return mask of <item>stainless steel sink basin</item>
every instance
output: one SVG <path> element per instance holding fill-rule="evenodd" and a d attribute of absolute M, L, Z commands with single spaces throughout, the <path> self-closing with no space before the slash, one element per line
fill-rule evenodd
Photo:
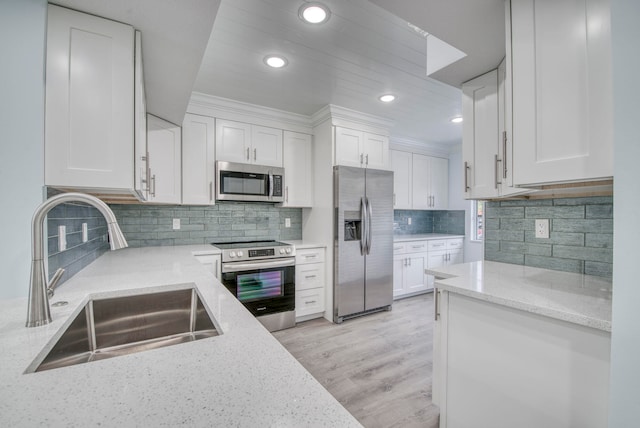
<path fill-rule="evenodd" d="M 112 298 L 90 300 L 67 328 L 35 371 L 41 371 L 99 360 L 202 339 L 219 335 L 213 323 L 194 288 Z"/>

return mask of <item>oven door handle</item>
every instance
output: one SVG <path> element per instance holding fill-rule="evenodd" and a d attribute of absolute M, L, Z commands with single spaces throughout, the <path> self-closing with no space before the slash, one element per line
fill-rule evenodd
<path fill-rule="evenodd" d="M 268 194 L 269 198 L 271 198 L 273 197 L 274 189 L 273 178 L 273 174 L 270 172 L 269 171 L 268 178 L 269 176 L 268 183 Z"/>
<path fill-rule="evenodd" d="M 291 266 L 295 266 L 295 258 L 289 258 L 284 260 L 280 260 L 259 262 L 258 261 L 246 263 L 230 263 L 224 264 L 223 262 L 222 269 L 222 273 L 231 273 L 235 272 L 274 268 Z"/>

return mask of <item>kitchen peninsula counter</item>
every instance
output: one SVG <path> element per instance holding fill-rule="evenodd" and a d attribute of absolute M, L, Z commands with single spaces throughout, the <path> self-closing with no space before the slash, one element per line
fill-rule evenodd
<path fill-rule="evenodd" d="M 151 247 L 108 252 L 57 289 L 52 302 L 67 301 L 69 305 L 51 308 L 53 323 L 42 327 L 26 328 L 27 298 L 0 301 L 0 384 L 0 425 L 13 427 L 54 426 L 186 426 L 252 427 L 256 426 L 291 427 L 357 427 L 361 426 L 234 297 L 192 255 L 212 250 L 209 246 L 183 246 L 179 247 Z M 161 291 L 194 286 L 221 332 L 220 336 L 94 362 L 34 373 L 26 373 L 47 350 L 90 298 Z"/>
<path fill-rule="evenodd" d="M 440 407 L 440 428 L 476 426 L 525 427 L 570 427 L 598 428 L 607 425 L 611 335 L 611 280 L 598 277 L 488 261 L 425 269 L 426 273 L 436 276 L 433 370 L 433 402 Z"/>

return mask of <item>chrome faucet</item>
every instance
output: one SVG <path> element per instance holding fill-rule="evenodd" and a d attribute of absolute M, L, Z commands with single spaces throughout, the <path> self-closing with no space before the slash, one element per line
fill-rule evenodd
<path fill-rule="evenodd" d="M 91 205 L 99 210 L 107 222 L 111 250 L 126 248 L 128 245 L 112 211 L 103 201 L 91 195 L 80 193 L 64 193 L 52 197 L 45 201 L 35 210 L 32 220 L 32 260 L 27 318 L 26 327 L 35 327 L 48 324 L 51 320 L 48 293 L 52 292 L 53 288 L 61 276 L 63 271 L 58 270 L 49 284 L 45 276 L 45 270 L 43 225 L 45 217 L 50 210 L 61 203 L 70 202 L 81 202 Z"/>

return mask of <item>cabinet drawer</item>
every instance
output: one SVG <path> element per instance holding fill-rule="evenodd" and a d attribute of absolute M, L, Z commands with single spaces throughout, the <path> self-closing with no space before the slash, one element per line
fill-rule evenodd
<path fill-rule="evenodd" d="M 406 249 L 405 250 L 406 244 L 407 243 L 394 243 L 393 246 L 393 251 L 394 255 L 401 254 L 405 253 Z"/>
<path fill-rule="evenodd" d="M 405 251 L 408 253 L 423 252 L 427 251 L 429 241 L 412 241 L 414 242 L 409 242 L 405 243 Z"/>
<path fill-rule="evenodd" d="M 315 264 L 296 265 L 295 271 L 296 271 L 295 279 L 296 283 L 296 291 L 320 287 L 324 288 L 324 275 L 325 263 L 313 263 Z"/>
<path fill-rule="evenodd" d="M 436 240 L 432 240 L 428 241 L 428 248 L 430 251 L 433 250 L 442 250 L 447 249 L 447 240 L 445 239 L 440 239 Z"/>
<path fill-rule="evenodd" d="M 322 263 L 325 261 L 324 254 L 324 248 L 311 248 L 309 249 L 304 249 L 296 250 L 296 265 L 314 263 Z"/>
<path fill-rule="evenodd" d="M 459 249 L 463 248 L 464 244 L 464 239 L 462 238 L 456 238 L 452 239 L 448 239 L 447 242 L 446 248 L 449 249 Z"/>
<path fill-rule="evenodd" d="M 296 299 L 295 308 L 296 316 L 299 317 L 324 312 L 325 307 L 324 302 L 324 288 L 313 288 L 315 289 L 304 290 L 296 293 Z"/>

